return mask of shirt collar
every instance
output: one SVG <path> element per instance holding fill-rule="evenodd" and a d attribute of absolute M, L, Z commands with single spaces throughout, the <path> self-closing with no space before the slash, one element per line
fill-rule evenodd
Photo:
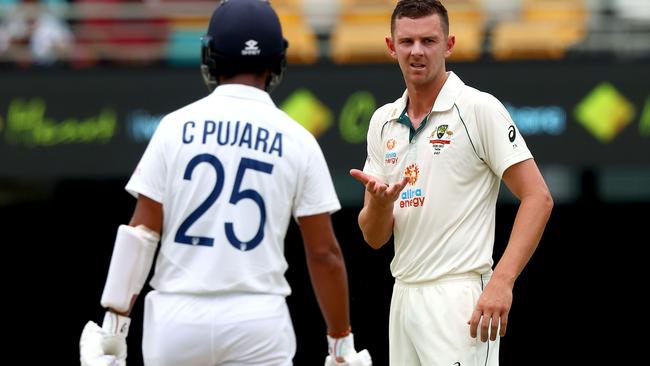
<path fill-rule="evenodd" d="M 454 72 L 450 71 L 448 73 L 448 77 L 433 105 L 431 112 L 442 112 L 451 109 L 461 93 L 464 83 Z M 402 97 L 395 102 L 389 114 L 389 120 L 397 120 L 402 114 L 407 106 L 408 98 L 408 89 L 403 92 Z"/>
<path fill-rule="evenodd" d="M 241 84 L 223 84 L 218 86 L 212 93 L 211 96 L 223 96 L 258 101 L 266 104 L 275 105 L 271 98 L 269 94 L 265 91 L 255 87 Z"/>

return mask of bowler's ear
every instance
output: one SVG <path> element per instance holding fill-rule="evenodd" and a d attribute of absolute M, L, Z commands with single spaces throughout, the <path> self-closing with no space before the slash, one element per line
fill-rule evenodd
<path fill-rule="evenodd" d="M 385 41 L 388 48 L 390 54 L 393 58 L 397 58 L 396 52 L 395 49 L 395 45 L 394 45 L 392 37 L 387 37 L 389 36 L 385 37 Z"/>
<path fill-rule="evenodd" d="M 452 53 L 453 49 L 455 45 L 455 35 L 452 35 L 450 34 L 447 39 L 447 49 L 445 52 L 444 56 L 445 58 L 449 57 Z"/>

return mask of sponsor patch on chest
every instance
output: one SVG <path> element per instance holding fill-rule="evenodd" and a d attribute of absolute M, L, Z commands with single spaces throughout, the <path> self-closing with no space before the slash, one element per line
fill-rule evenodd
<path fill-rule="evenodd" d="M 442 152 L 444 148 L 452 143 L 452 137 L 454 133 L 453 131 L 449 129 L 447 124 L 442 124 L 435 127 L 429 138 L 429 142 L 432 146 L 434 150 L 434 155 L 438 155 Z"/>
<path fill-rule="evenodd" d="M 416 183 L 420 177 L 420 170 L 417 164 L 411 164 L 405 168 L 404 175 L 406 177 L 408 177 L 408 183 L 404 190 L 401 193 L 399 203 L 398 203 L 400 208 L 416 207 L 420 207 L 424 205 L 425 198 L 426 198 L 422 189 L 416 187 Z"/>
<path fill-rule="evenodd" d="M 397 151 L 395 151 L 395 147 L 397 146 L 397 141 L 393 138 L 389 138 L 386 143 L 385 162 L 386 165 L 393 165 L 397 164 L 398 160 L 399 160 Z"/>

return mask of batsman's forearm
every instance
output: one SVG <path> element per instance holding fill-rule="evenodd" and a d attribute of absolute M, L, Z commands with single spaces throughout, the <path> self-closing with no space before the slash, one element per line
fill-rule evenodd
<path fill-rule="evenodd" d="M 327 325 L 328 333 L 338 333 L 345 332 L 350 326 L 348 288 L 347 275 L 344 261 L 340 250 L 336 250 L 323 255 L 313 256 L 307 255 L 307 261 L 311 279 L 318 303 Z"/>

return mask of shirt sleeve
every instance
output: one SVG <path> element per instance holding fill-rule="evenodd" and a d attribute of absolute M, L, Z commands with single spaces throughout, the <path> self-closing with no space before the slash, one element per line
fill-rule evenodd
<path fill-rule="evenodd" d="M 370 122 L 367 137 L 367 156 L 363 170 L 365 173 L 373 176 L 384 182 L 387 182 L 387 177 L 383 168 L 384 168 L 382 156 L 382 145 L 383 147 L 381 131 L 384 118 L 382 118 L 383 114 L 379 108 L 373 115 Z"/>
<path fill-rule="evenodd" d="M 306 147 L 307 158 L 300 175 L 297 193 L 293 208 L 293 213 L 295 218 L 325 213 L 332 214 L 341 208 L 327 164 L 321 149 L 316 140 L 310 135 L 309 143 Z"/>
<path fill-rule="evenodd" d="M 164 145 L 163 133 L 164 119 L 163 119 L 156 130 L 125 188 L 131 194 L 136 198 L 141 194 L 162 204 L 167 173 Z"/>
<path fill-rule="evenodd" d="M 485 161 L 496 175 L 501 178 L 505 170 L 509 167 L 519 162 L 532 158 L 532 155 L 527 146 L 522 136 L 503 104 L 490 94 L 483 93 L 484 97 L 476 107 L 477 127 L 480 135 L 481 143 L 481 153 Z"/>

